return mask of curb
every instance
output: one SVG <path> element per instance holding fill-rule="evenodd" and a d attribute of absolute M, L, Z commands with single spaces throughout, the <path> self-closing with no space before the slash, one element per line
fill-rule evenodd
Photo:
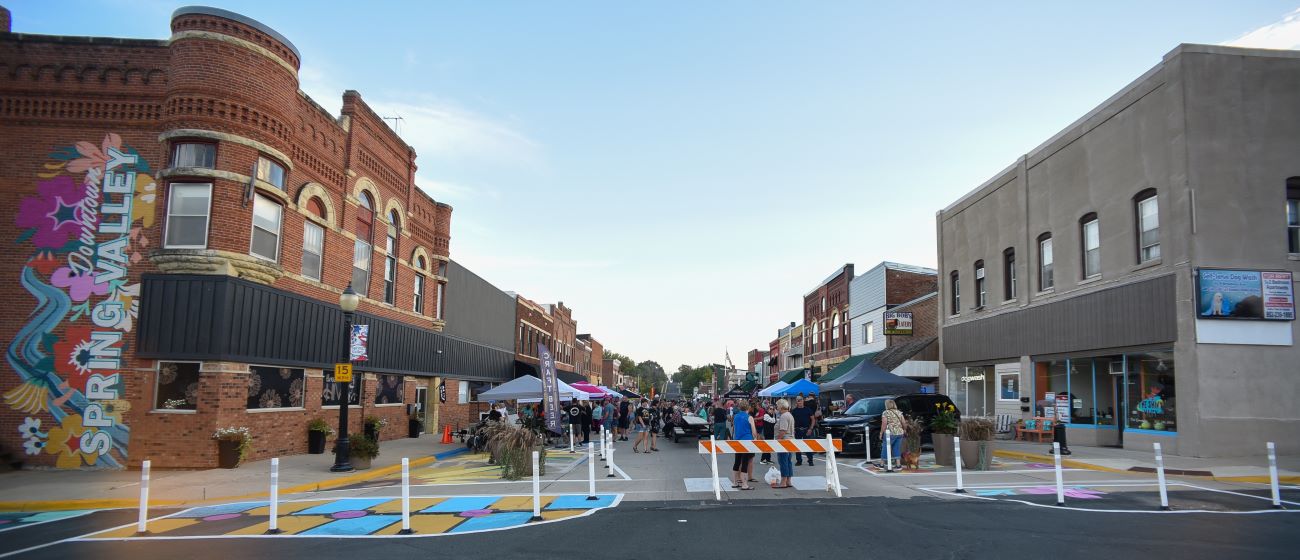
<path fill-rule="evenodd" d="M 139 506 L 139 499 L 85 499 L 79 500 L 26 501 L 22 502 L 0 502 L 0 511 L 30 512 L 35 511 L 62 511 L 67 510 L 135 508 Z M 400 472 L 401 463 L 373 469 L 367 471 L 316 482 L 280 488 L 281 495 L 320 491 L 374 479 Z M 150 507 L 191 506 L 235 501 L 266 497 L 270 492 L 260 492 L 240 495 L 209 498 L 198 500 L 149 500 Z M 462 450 L 455 450 L 410 460 L 408 465 L 413 468 L 430 464 L 438 460 L 440 456 L 448 457 L 465 452 Z"/>
<path fill-rule="evenodd" d="M 1003 457 L 1028 460 L 1048 463 L 1052 463 L 1056 460 L 1053 455 L 1040 454 L 1007 450 L 995 450 L 993 455 Z M 1132 475 L 1134 473 L 1130 471 L 1110 468 L 1070 459 L 1061 458 L 1063 467 Z"/>

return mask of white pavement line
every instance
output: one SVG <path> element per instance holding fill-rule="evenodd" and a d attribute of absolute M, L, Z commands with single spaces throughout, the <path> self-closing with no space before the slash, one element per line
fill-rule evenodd
<path fill-rule="evenodd" d="M 98 530 L 78 536 L 71 537 L 18 550 L 0 554 L 0 558 L 4 558 L 69 542 L 76 542 L 94 535 L 138 525 L 138 520 L 133 522 Z M 179 511 L 166 515 L 155 517 L 146 521 L 154 521 L 171 517 L 193 508 Z M 158 538 L 156 537 L 139 537 L 142 538 Z"/>
<path fill-rule="evenodd" d="M 998 501 L 1013 502 L 1031 506 L 1055 510 L 1065 510 L 1096 513 L 1133 513 L 1159 515 L 1202 513 L 1237 515 L 1247 515 L 1279 513 L 1300 513 L 1300 510 L 1272 509 L 1241 511 L 1191 510 L 1172 510 L 1168 511 L 1152 510 L 1133 510 L 1084 508 L 1073 506 L 1059 506 L 1052 504 L 1041 504 L 1024 500 L 1009 498 L 997 498 L 964 494 L 959 494 L 946 490 L 920 488 L 925 491 L 965 499 L 978 499 L 990 501 Z"/>
<path fill-rule="evenodd" d="M 1138 482 L 1130 480 L 1124 481 L 1090 481 L 1079 483 L 1070 483 L 1065 485 L 1071 487 L 1092 487 L 1097 486 L 1120 487 L 1127 487 L 1156 486 L 1156 482 Z M 1025 488 L 1054 486 L 1054 484 L 1047 484 L 1043 483 L 1033 484 L 1004 484 L 988 483 L 990 484 L 970 485 L 966 485 L 967 488 L 980 489 Z M 932 487 L 926 486 L 916 488 L 924 490 L 946 488 L 946 486 Z M 1181 486 L 1191 486 L 1187 484 L 1179 482 L 1170 482 L 1170 486 L 1180 485 Z"/>
<path fill-rule="evenodd" d="M 1272 496 L 1265 497 L 1235 492 L 1227 490 L 1208 488 L 1186 483 L 1180 483 L 1180 485 L 1201 490 L 1211 491 L 1252 498 L 1268 501 L 1272 502 Z M 1281 503 L 1300 506 L 1300 503 L 1286 500 L 1280 500 Z"/>
<path fill-rule="evenodd" d="M 109 511 L 109 509 L 105 509 L 103 510 L 87 510 L 76 514 L 43 521 L 26 523 L 17 523 L 11 526 L 1 529 L 0 528 L 0 533 L 16 529 L 35 526 L 58 521 L 75 518 L 99 511 Z M 115 509 L 125 509 L 123 508 L 112 508 Z"/>

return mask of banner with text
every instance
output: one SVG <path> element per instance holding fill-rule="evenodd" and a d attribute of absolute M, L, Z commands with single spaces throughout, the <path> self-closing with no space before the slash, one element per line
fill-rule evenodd
<path fill-rule="evenodd" d="M 559 404 L 559 398 L 558 377 L 556 372 L 554 358 L 545 344 L 538 344 L 541 367 L 544 411 L 547 429 L 557 434 L 562 433 Z"/>

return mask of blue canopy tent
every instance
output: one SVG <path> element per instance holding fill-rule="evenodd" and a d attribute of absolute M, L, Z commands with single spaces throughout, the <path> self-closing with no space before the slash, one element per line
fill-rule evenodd
<path fill-rule="evenodd" d="M 796 396 L 800 394 L 809 395 L 817 395 L 820 391 L 818 385 L 806 379 L 801 379 L 775 392 L 774 391 L 773 396 L 781 397 Z"/>

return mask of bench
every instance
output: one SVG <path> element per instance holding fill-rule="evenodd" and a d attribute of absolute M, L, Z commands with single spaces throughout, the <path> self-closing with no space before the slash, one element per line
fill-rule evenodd
<path fill-rule="evenodd" d="M 1037 442 L 1043 442 L 1045 437 L 1051 437 L 1053 434 L 1054 420 L 1043 417 L 1037 417 L 1020 421 L 1015 424 L 1015 440 L 1021 440 L 1028 441 L 1030 436 L 1034 436 Z"/>

